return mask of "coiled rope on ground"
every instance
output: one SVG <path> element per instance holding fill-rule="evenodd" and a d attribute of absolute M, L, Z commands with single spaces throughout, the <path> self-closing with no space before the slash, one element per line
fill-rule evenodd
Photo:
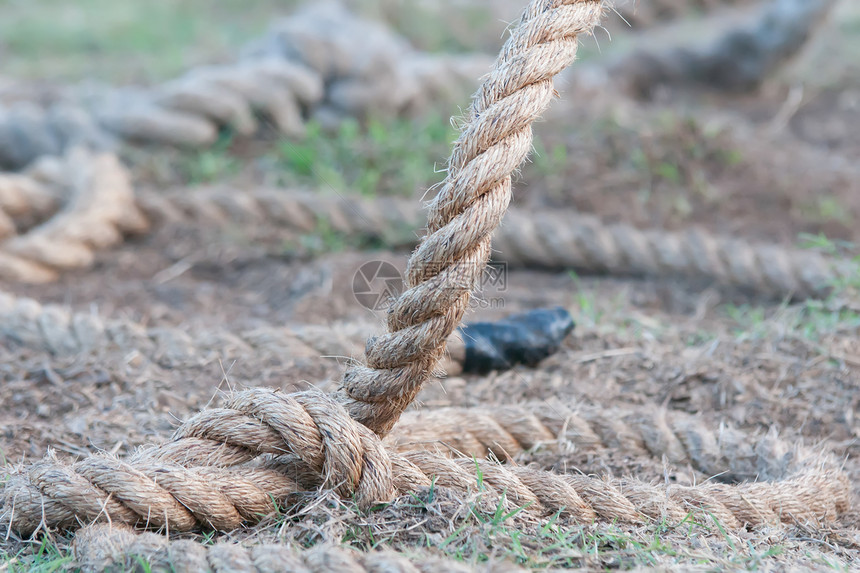
<path fill-rule="evenodd" d="M 0 167 L 22 169 L 42 155 L 59 155 L 77 144 L 104 151 L 118 147 L 119 142 L 149 143 L 197 148 L 212 146 L 225 128 L 242 137 L 254 136 L 267 123 L 278 133 L 292 138 L 301 136 L 310 117 L 331 126 L 349 117 L 412 115 L 427 111 L 430 106 L 472 88 L 475 76 L 487 69 L 490 59 L 482 55 L 439 55 L 420 52 L 389 29 L 357 16 L 337 3 L 309 3 L 288 18 L 274 22 L 269 32 L 246 48 L 237 62 L 198 67 L 179 77 L 154 87 L 112 87 L 83 84 L 30 99 L 47 101 L 43 107 L 31 101 L 0 103 Z"/>
<path fill-rule="evenodd" d="M 165 367 L 174 368 L 206 363 L 211 359 L 239 355 L 246 361 L 260 361 L 275 357 L 281 359 L 318 359 L 323 356 L 353 359 L 363 355 L 365 339 L 379 329 L 372 323 L 342 323 L 335 325 L 306 325 L 291 327 L 263 326 L 237 333 L 223 329 L 201 328 L 191 332 L 184 328 L 168 327 L 152 327 L 127 319 L 106 319 L 92 312 L 71 312 L 57 305 L 43 305 L 32 299 L 0 292 L 0 339 L 34 350 L 46 352 L 56 356 L 70 356 L 95 355 L 117 349 L 126 354 L 134 352 Z M 465 353 L 460 335 L 454 334 L 448 339 L 448 355 L 443 368 L 447 373 L 455 373 Z"/>
<path fill-rule="evenodd" d="M 221 542 L 209 546 L 188 540 L 171 540 L 161 535 L 145 532 L 141 533 L 119 525 L 92 525 L 81 530 L 76 536 L 74 543 L 75 556 L 84 573 L 133 569 L 142 558 L 154 572 L 177 571 L 188 573 L 231 573 L 237 571 L 252 573 L 279 573 L 285 571 L 301 573 L 372 573 L 383 571 L 389 573 L 467 573 L 473 571 L 488 573 L 513 573 L 523 570 L 509 562 L 493 562 L 474 568 L 452 559 L 444 559 L 428 553 L 418 552 L 408 556 L 385 550 L 362 553 L 324 544 L 302 552 L 281 544 L 249 545 Z"/>
<path fill-rule="evenodd" d="M 512 266 L 662 277 L 671 275 L 710 279 L 724 285 L 746 288 L 769 296 L 803 298 L 824 296 L 837 279 L 857 275 L 856 266 L 809 250 L 792 249 L 714 235 L 696 227 L 680 232 L 636 228 L 625 224 L 605 224 L 596 217 L 571 211 L 523 211 L 512 207 L 505 222 L 493 235 L 493 257 Z M 95 211 L 92 201 L 79 201 L 75 208 L 78 216 L 103 217 L 108 226 L 113 218 L 123 233 L 142 233 L 149 223 L 164 226 L 190 223 L 208 227 L 236 225 L 278 233 L 310 233 L 322 227 L 344 236 L 381 237 L 391 246 L 413 246 L 417 241 L 417 231 L 427 223 L 423 214 L 411 201 L 394 198 L 331 197 L 312 193 L 270 189 L 240 190 L 221 188 L 204 188 L 180 193 L 140 192 L 134 203 L 120 165 L 105 154 L 89 178 L 79 182 L 79 192 L 99 193 L 112 199 Z M 0 242 L 0 277 L 23 282 L 41 282 L 56 279 L 58 270 L 91 265 L 95 250 L 118 242 L 117 236 L 89 240 L 70 248 L 60 221 L 50 224 L 50 234 L 36 228 L 21 236 L 10 236 L 19 220 L 39 220 L 55 209 L 59 201 L 57 188 L 36 177 L 16 174 L 0 177 L 0 229 L 5 229 L 12 253 L 3 254 Z M 87 226 L 86 231 L 94 234 L 94 228 Z"/>
<path fill-rule="evenodd" d="M 0 245 L 0 278 L 29 283 L 40 283 L 55 280 L 61 271 L 92 266 L 96 251 L 121 242 L 124 234 L 145 232 L 150 225 L 137 206 L 127 172 L 113 154 L 94 154 L 76 147 L 61 161 L 56 161 L 50 170 L 53 184 L 62 190 L 53 192 L 35 177 L 5 176 L 0 181 L 0 213 L 9 216 L 43 214 L 51 212 L 63 194 L 68 196 L 63 206 L 47 220 L 36 225 L 22 234 L 11 234 L 12 228 L 7 227 L 7 235 Z"/>
<path fill-rule="evenodd" d="M 584 521 L 600 520 L 640 523 L 667 518 L 680 521 L 691 511 L 706 511 L 728 529 L 796 521 L 826 523 L 848 510 L 851 491 L 846 475 L 828 462 L 810 463 L 780 481 L 731 485 L 710 483 L 694 486 L 659 486 L 635 480 L 601 479 L 459 457 L 451 458 L 421 450 L 401 453 L 388 450 L 380 439 L 389 433 L 444 353 L 445 342 L 461 320 L 470 295 L 490 256 L 490 238 L 511 198 L 511 175 L 531 148 L 531 125 L 553 98 L 552 78 L 574 59 L 578 35 L 592 31 L 606 6 L 599 0 L 532 0 L 470 108 L 450 160 L 447 177 L 429 210 L 427 234 L 412 255 L 406 273 L 407 288 L 387 314 L 388 333 L 367 341 L 367 364 L 349 368 L 332 396 L 313 391 L 290 394 L 261 389 L 235 393 L 222 408 L 205 409 L 182 425 L 166 445 L 144 447 L 124 461 L 103 453 L 67 465 L 49 457 L 9 475 L 4 490 L 3 514 L 14 530 L 26 535 L 42 527 L 73 527 L 99 519 L 177 531 L 206 527 L 226 531 L 257 520 L 296 493 L 328 488 L 364 507 L 434 484 L 460 491 L 473 491 L 540 515 L 565 514 Z"/>
<path fill-rule="evenodd" d="M 493 503 L 503 503 L 539 515 L 563 514 L 586 523 L 595 520 L 640 523 L 663 519 L 680 520 L 691 511 L 709 512 L 730 529 L 800 520 L 815 523 L 831 522 L 848 509 L 851 490 L 846 475 L 830 462 L 805 459 L 791 467 L 792 473 L 778 481 L 733 485 L 710 483 L 694 486 L 657 486 L 631 478 L 620 480 L 550 472 L 464 457 L 450 457 L 419 449 L 401 453 L 385 448 L 379 438 L 363 426 L 354 422 L 343 407 L 318 390 L 287 394 L 266 389 L 252 389 L 234 394 L 222 408 L 205 409 L 182 425 L 164 446 L 145 446 L 125 460 L 101 453 L 67 465 L 50 456 L 10 476 L 5 488 L 4 513 L 16 531 L 28 535 L 41 526 L 68 527 L 99 520 L 173 531 L 190 531 L 205 527 L 228 532 L 244 523 L 254 523 L 297 494 L 326 487 L 364 507 L 391 500 L 432 483 L 464 493 L 482 493 Z"/>
<path fill-rule="evenodd" d="M 352 489 L 362 505 L 390 498 L 396 491 L 391 477 L 393 470 L 376 435 L 387 434 L 414 398 L 444 352 L 446 340 L 461 321 L 471 292 L 483 272 L 490 254 L 490 236 L 507 208 L 511 194 L 511 174 L 531 150 L 531 125 L 554 96 L 553 77 L 575 58 L 578 34 L 590 33 L 601 17 L 605 5 L 598 1 L 534 1 L 529 5 L 471 106 L 449 162 L 448 176 L 430 208 L 428 233 L 411 257 L 406 274 L 406 291 L 394 302 L 387 315 L 388 334 L 369 339 L 365 351 L 368 364 L 349 367 L 333 397 L 303 393 L 292 399 L 297 419 L 312 423 L 311 435 L 321 436 L 317 423 L 339 438 L 336 444 L 324 442 L 330 450 L 307 451 L 306 442 L 278 444 L 277 451 L 303 451 L 313 471 L 321 472 L 322 481 L 348 494 Z M 22 508 L 38 511 L 53 501 L 56 508 L 76 497 L 71 491 L 54 492 L 54 497 L 34 486 L 21 474 L 11 477 L 5 488 L 5 508 L 16 530 L 30 529 L 34 517 Z M 115 473 L 110 470 L 104 480 L 97 469 L 106 458 L 97 456 L 78 462 L 81 473 L 72 472 L 76 485 L 94 489 L 86 477 L 99 480 L 100 488 L 117 481 L 116 475 L 139 482 L 146 474 L 136 469 Z M 178 507 L 175 496 L 163 493 L 164 511 L 175 509 L 179 515 L 162 520 L 160 511 L 145 510 L 151 524 L 177 521 L 171 529 L 192 527 L 198 521 L 191 512 Z M 150 482 L 142 481 L 147 495 L 117 495 L 126 502 L 121 511 L 127 515 L 144 500 L 150 508 L 157 498 Z M 58 508 L 45 523 L 67 523 L 70 511 Z M 241 523 L 241 513 L 234 509 L 219 525 Z M 411 466 L 412 483 L 426 483 L 429 479 Z M 192 479 L 186 472 L 176 469 L 182 483 Z M 346 460 L 359 462 L 366 457 L 372 462 L 348 466 Z M 42 487 L 52 487 L 59 482 L 53 480 L 42 483 Z M 78 509 L 89 519 L 93 517 L 86 507 Z"/>
<path fill-rule="evenodd" d="M 678 233 L 654 229 L 642 230 L 623 223 L 606 224 L 598 218 L 573 211 L 526 211 L 511 207 L 504 222 L 493 235 L 493 259 L 518 267 L 583 270 L 591 272 L 662 277 L 674 275 L 709 279 L 725 285 L 746 288 L 771 296 L 805 298 L 825 295 L 838 278 L 856 275 L 858 269 L 850 263 L 837 261 L 810 250 L 788 249 L 777 245 L 761 244 L 712 234 L 696 227 Z M 307 233 L 322 227 L 345 236 L 381 237 L 391 246 L 411 246 L 417 241 L 416 233 L 426 222 L 412 201 L 382 197 L 371 199 L 323 196 L 317 194 L 270 189 L 250 190 L 205 188 L 183 193 L 143 193 L 139 199 L 140 206 L 154 222 L 168 225 L 186 222 L 215 227 L 232 224 Z"/>

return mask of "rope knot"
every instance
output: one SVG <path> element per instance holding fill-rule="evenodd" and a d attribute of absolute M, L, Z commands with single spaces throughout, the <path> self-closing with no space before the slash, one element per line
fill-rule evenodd
<path fill-rule="evenodd" d="M 342 497 L 355 497 L 359 504 L 366 506 L 393 498 L 391 461 L 374 434 L 350 418 L 344 407 L 327 395 L 316 390 L 287 394 L 273 390 L 256 388 L 238 392 L 229 399 L 224 409 L 209 409 L 191 418 L 175 432 L 174 441 L 195 438 L 207 440 L 214 445 L 231 446 L 230 455 L 237 448 L 248 451 L 246 460 L 266 453 L 280 469 L 290 475 L 307 477 L 298 480 L 309 486 L 333 489 Z M 206 464 L 219 463 L 210 449 L 206 451 Z M 231 458 L 224 463 L 235 463 L 236 459 Z M 186 451 L 185 460 L 191 461 Z"/>

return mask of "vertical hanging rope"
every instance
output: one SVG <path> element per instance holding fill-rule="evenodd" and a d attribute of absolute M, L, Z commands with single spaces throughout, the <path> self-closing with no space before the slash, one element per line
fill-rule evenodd
<path fill-rule="evenodd" d="M 411 403 L 444 352 L 446 339 L 461 322 L 471 296 L 485 269 L 490 253 L 491 232 L 498 226 L 511 200 L 511 175 L 528 155 L 532 145 L 532 125 L 554 97 L 553 77 L 575 60 L 579 35 L 590 33 L 600 20 L 605 4 L 598 0 L 532 0 L 474 98 L 448 163 L 448 174 L 428 211 L 428 232 L 410 258 L 406 271 L 406 290 L 387 312 L 387 334 L 367 340 L 366 364 L 348 369 L 335 396 L 352 417 L 383 437 L 390 431 L 405 408 Z"/>

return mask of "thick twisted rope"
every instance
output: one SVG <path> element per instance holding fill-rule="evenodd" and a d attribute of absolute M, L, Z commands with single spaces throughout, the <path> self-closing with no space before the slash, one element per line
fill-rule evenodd
<path fill-rule="evenodd" d="M 260 112 L 272 120 L 278 132 L 291 136 L 302 135 L 305 126 L 300 106 L 318 103 L 323 97 L 323 79 L 312 70 L 298 63 L 271 59 L 263 61 L 246 61 L 231 65 L 203 67 L 153 90 L 131 95 L 121 90 L 106 95 L 93 110 L 96 119 L 103 127 L 123 139 L 192 146 L 209 146 L 217 140 L 219 126 L 231 127 L 241 135 L 252 135 L 258 127 L 254 112 Z"/>
<path fill-rule="evenodd" d="M 558 213 L 542 213 L 533 218 L 522 212 L 515 212 L 510 218 L 511 232 L 498 234 L 494 246 L 512 264 L 548 268 L 576 268 L 602 272 L 662 277 L 673 275 L 710 279 L 724 285 L 746 288 L 769 296 L 804 298 L 826 295 L 837 278 L 856 275 L 859 271 L 856 265 L 840 263 L 812 251 L 789 249 L 776 245 L 751 243 L 745 240 L 716 236 L 695 227 L 679 233 L 660 230 L 640 230 L 625 224 L 606 225 L 596 218 L 583 216 L 572 219 Z"/>
<path fill-rule="evenodd" d="M 91 85 L 72 86 L 49 94 L 27 94 L 21 99 L 53 101 L 45 108 L 27 101 L 0 107 L 0 167 L 22 169 L 40 156 L 58 154 L 77 144 L 101 150 L 114 149 L 119 141 L 140 142 L 201 148 L 215 144 L 225 129 L 243 138 L 258 133 L 263 118 L 286 137 L 301 137 L 309 117 L 329 127 L 344 119 L 374 115 L 395 116 L 417 114 L 472 87 L 475 76 L 486 69 L 490 61 L 483 55 L 438 55 L 419 52 L 390 30 L 361 18 L 335 3 L 312 3 L 285 20 L 275 22 L 268 33 L 243 51 L 242 57 L 234 63 L 198 67 L 177 78 L 155 87 L 98 88 Z"/>
<path fill-rule="evenodd" d="M 211 146 L 218 138 L 220 128 L 225 127 L 245 136 L 254 134 L 258 127 L 256 112 L 272 120 L 277 130 L 287 135 L 298 136 L 305 130 L 301 107 L 318 103 L 323 97 L 323 79 L 312 70 L 298 63 L 277 59 L 268 59 L 198 68 L 182 77 L 153 88 L 127 88 L 95 90 L 90 85 L 64 89 L 58 101 L 49 107 L 40 107 L 27 102 L 0 107 L 0 164 L 15 169 L 23 168 L 41 156 L 62 153 L 75 145 L 106 151 L 117 147 L 117 140 L 188 146 Z"/>
<path fill-rule="evenodd" d="M 374 323 L 344 323 L 333 325 L 305 325 L 298 327 L 261 327 L 236 333 L 222 329 L 204 329 L 191 333 L 182 328 L 152 327 L 127 319 L 106 319 L 94 313 L 73 312 L 56 305 L 43 305 L 32 299 L 0 292 L 0 339 L 31 349 L 61 356 L 96 355 L 118 349 L 124 354 L 135 352 L 160 365 L 171 368 L 201 364 L 228 354 L 238 356 L 249 362 L 277 359 L 317 359 L 321 356 L 359 358 L 364 354 L 364 340 L 379 329 Z M 465 358 L 465 348 L 460 334 L 453 334 L 448 341 L 448 351 L 442 369 L 449 374 L 458 373 Z"/>
<path fill-rule="evenodd" d="M 489 256 L 489 233 L 497 226 L 510 198 L 510 173 L 529 150 L 530 124 L 552 97 L 551 77 L 575 55 L 575 34 L 587 31 L 596 23 L 602 8 L 600 2 L 534 2 L 530 5 L 473 106 L 450 161 L 448 179 L 433 204 L 428 221 L 429 234 L 414 253 L 407 272 L 410 288 L 389 313 L 389 335 L 368 341 L 368 366 L 349 371 L 334 398 L 310 391 L 289 395 L 259 389 L 234 395 L 225 408 L 205 410 L 180 427 L 172 441 L 160 448 L 145 448 L 124 462 L 105 455 L 92 456 L 69 466 L 48 459 L 12 475 L 5 486 L 3 510 L 13 529 L 26 534 L 41 526 L 70 526 L 97 519 L 181 530 L 199 527 L 231 529 L 271 509 L 263 502 L 282 501 L 292 493 L 326 487 L 353 498 L 363 507 L 433 483 L 463 491 L 482 489 L 487 496 L 543 514 L 561 512 L 584 520 L 605 519 L 636 523 L 668 517 L 681 518 L 691 511 L 707 511 L 729 529 L 797 520 L 829 522 L 847 509 L 850 491 L 847 479 L 838 469 L 815 468 L 777 483 L 659 487 L 635 481 L 601 480 L 585 476 L 559 475 L 529 468 L 508 467 L 483 460 L 453 459 L 422 451 L 400 455 L 386 450 L 378 437 L 388 431 L 418 390 L 444 348 L 444 341 L 460 321 L 470 292 Z"/>
<path fill-rule="evenodd" d="M 694 85 L 720 91 L 749 91 L 756 88 L 805 46 L 814 30 L 835 4 L 836 0 L 771 0 L 751 25 L 740 29 L 731 29 L 709 46 L 677 47 L 658 53 L 639 52 L 624 60 L 613 70 L 636 96 L 650 96 L 656 87 L 663 85 Z"/>
<path fill-rule="evenodd" d="M 36 179 L 25 174 L 0 173 L 0 240 L 18 234 L 22 227 L 26 228 L 45 218 L 54 212 L 59 201 L 55 193 Z"/>
<path fill-rule="evenodd" d="M 354 499 L 363 508 L 435 483 L 462 492 L 480 492 L 495 504 L 501 501 L 541 516 L 560 512 L 582 522 L 601 520 L 640 523 L 667 518 L 679 521 L 691 511 L 707 511 L 717 517 L 725 528 L 737 528 L 796 521 L 831 522 L 848 509 L 851 489 L 845 474 L 831 465 L 805 461 L 792 467 L 798 473 L 780 481 L 730 485 L 710 483 L 691 487 L 653 485 L 633 479 L 608 480 L 578 475 L 560 475 L 538 469 L 503 465 L 485 460 L 446 457 L 422 450 L 399 454 L 386 448 L 375 434 L 351 419 L 343 407 L 319 392 L 288 394 L 255 388 L 235 394 L 224 407 L 205 410 L 192 417 L 175 432 L 173 440 L 160 447 L 145 447 L 124 461 L 103 453 L 69 465 L 49 457 L 10 476 L 4 490 L 3 517 L 15 531 L 27 535 L 42 527 L 72 527 L 95 520 L 179 531 L 207 528 L 230 531 L 244 523 L 254 523 L 290 498 L 291 494 L 327 488 Z"/>
<path fill-rule="evenodd" d="M 794 452 L 787 444 L 771 435 L 761 439 L 729 427 L 721 427 L 716 431 L 706 426 L 700 417 L 675 411 L 635 406 L 608 408 L 584 405 L 570 406 L 554 400 L 520 405 L 465 408 L 441 408 L 406 412 L 385 442 L 391 450 L 401 452 L 424 449 L 445 454 L 484 457 L 490 454 L 501 460 L 509 459 L 522 452 L 546 450 L 610 451 L 625 455 L 660 458 L 677 465 L 689 465 L 700 472 L 726 482 L 780 478 L 796 459 L 811 456 Z"/>
<path fill-rule="evenodd" d="M 388 432 L 416 395 L 444 352 L 445 341 L 459 324 L 468 305 L 469 297 L 485 270 L 490 253 L 491 234 L 498 225 L 511 199 L 511 175 L 531 150 L 531 124 L 547 108 L 554 94 L 553 77 L 574 60 L 579 34 L 589 33 L 599 21 L 605 6 L 598 1 L 532 1 L 473 100 L 448 164 L 448 175 L 429 208 L 427 233 L 409 260 L 405 280 L 406 291 L 394 302 L 387 315 L 388 334 L 368 340 L 366 351 L 367 364 L 348 369 L 336 396 L 353 418 L 382 436 Z"/>
<path fill-rule="evenodd" d="M 0 244 L 0 278 L 33 283 L 47 282 L 55 279 L 60 271 L 91 266 L 95 251 L 119 243 L 123 233 L 142 232 L 148 229 L 148 222 L 136 206 L 128 175 L 115 156 L 110 154 L 91 154 L 81 149 L 75 149 L 57 167 L 56 177 L 65 178 L 62 182 L 70 187 L 70 198 L 64 207 L 51 218 L 23 234 L 9 237 Z M 22 201 L 22 207 L 41 208 L 47 201 L 42 187 L 35 183 L 29 189 L 28 198 Z"/>
<path fill-rule="evenodd" d="M 493 259 L 518 267 L 579 270 L 591 272 L 662 277 L 673 275 L 710 279 L 725 285 L 746 288 L 771 296 L 804 298 L 824 295 L 837 278 L 856 275 L 860 270 L 848 263 L 839 263 L 817 253 L 714 235 L 696 227 L 682 232 L 669 232 L 658 229 L 641 230 L 626 224 L 606 224 L 596 217 L 572 211 L 527 211 L 510 208 L 503 223 L 493 235 Z M 422 215 L 411 201 L 393 198 L 334 198 L 308 193 L 262 190 L 247 191 L 215 188 L 166 194 L 145 192 L 139 199 L 141 207 L 153 221 L 163 224 L 194 223 L 216 226 L 246 224 L 268 231 L 286 230 L 307 233 L 322 225 L 334 232 L 349 236 L 381 237 L 392 246 L 412 245 L 416 242 L 415 230 L 425 223 Z"/>
<path fill-rule="evenodd" d="M 183 189 L 172 192 L 140 190 L 137 203 L 155 225 L 203 225 L 216 228 L 231 225 L 255 224 L 269 230 L 282 229 L 299 232 L 313 232 L 323 225 L 340 234 L 356 236 L 374 236 L 382 234 L 397 246 L 414 245 L 418 239 L 414 232 L 426 224 L 426 215 L 412 200 L 384 197 L 370 199 L 354 196 L 333 197 L 318 193 L 289 191 L 277 189 L 237 189 L 221 187 L 205 187 L 194 189 Z"/>
<path fill-rule="evenodd" d="M 498 224 L 511 197 L 511 173 L 531 150 L 531 124 L 553 98 L 552 78 L 575 58 L 578 33 L 589 33 L 598 22 L 604 8 L 602 1 L 532 0 L 473 103 L 449 163 L 449 174 L 429 211 L 428 232 L 408 263 L 406 282 L 408 287 L 388 313 L 388 334 L 369 340 L 366 348 L 367 366 L 352 367 L 331 399 L 316 393 L 299 393 L 274 402 L 259 399 L 263 394 L 240 394 L 235 408 L 248 408 L 273 421 L 284 431 L 274 433 L 252 420 L 230 425 L 226 433 L 212 436 L 205 431 L 217 419 L 218 411 L 205 411 L 181 428 L 176 437 L 209 440 L 208 455 L 195 454 L 198 465 L 217 466 L 226 446 L 240 446 L 239 453 L 292 455 L 292 471 L 320 477 L 323 484 L 345 495 L 354 494 L 360 505 L 391 499 L 397 489 L 394 479 L 407 489 L 429 483 L 428 475 L 404 458 L 396 458 L 394 465 L 375 434 L 385 435 L 413 399 L 443 353 L 445 342 L 462 319 L 471 291 L 484 271 L 490 251 L 490 234 Z M 139 505 L 141 487 L 152 500 L 160 492 L 165 504 L 157 509 L 162 523 L 181 528 L 196 520 L 216 527 L 235 524 L 169 501 L 186 493 L 163 490 L 165 487 L 184 487 L 203 478 L 179 472 L 178 486 L 169 477 L 168 470 L 156 484 L 150 459 L 164 457 L 153 451 L 139 455 L 133 461 L 146 467 L 119 470 L 98 456 L 84 460 L 70 474 L 106 491 L 110 500 L 128 500 L 124 508 L 137 513 L 137 522 L 151 523 L 154 514 Z M 46 503 L 62 508 L 77 500 L 70 490 L 52 494 L 39 489 L 32 472 L 21 473 L 7 483 L 5 508 L 14 527 L 22 532 L 41 522 Z M 183 448 L 182 455 L 188 460 L 192 448 Z M 214 483 L 203 491 L 219 491 Z M 235 447 L 228 448 L 231 456 L 238 455 Z"/>
<path fill-rule="evenodd" d="M 280 544 L 245 545 L 236 543 L 220 542 L 208 546 L 189 540 L 171 540 L 164 536 L 146 532 L 138 532 L 120 525 L 94 525 L 83 529 L 76 535 L 73 548 L 77 564 L 84 573 L 93 572 L 131 570 L 138 566 L 141 558 L 154 572 L 177 571 L 185 573 L 231 573 L 237 571 L 252 573 L 279 573 L 285 571 L 300 573 L 465 573 L 473 571 L 488 573 L 512 573 L 523 570 L 509 562 L 498 562 L 471 567 L 462 562 L 419 552 L 408 556 L 387 549 L 363 553 L 349 550 L 332 545 L 321 545 L 303 551 Z"/>

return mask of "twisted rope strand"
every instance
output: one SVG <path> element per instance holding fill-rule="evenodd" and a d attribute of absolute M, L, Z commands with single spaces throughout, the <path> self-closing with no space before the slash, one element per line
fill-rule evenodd
<path fill-rule="evenodd" d="M 226 330 L 206 329 L 192 333 L 183 328 L 151 327 L 128 319 L 105 319 L 94 313 L 73 312 L 56 305 L 43 305 L 32 299 L 14 296 L 0 291 L 0 339 L 28 348 L 58 356 L 96 355 L 116 348 L 124 353 L 135 352 L 160 365 L 170 368 L 203 364 L 227 354 L 238 356 L 248 362 L 276 359 L 282 363 L 287 359 L 317 359 L 321 356 L 354 358 L 362 356 L 364 340 L 378 328 L 373 323 L 351 323 L 332 325 L 305 325 L 298 327 L 261 327 L 235 334 Z M 465 355 L 464 343 L 458 333 L 448 339 L 448 350 L 442 369 L 447 374 L 460 373 Z"/>
<path fill-rule="evenodd" d="M 181 571 L 185 573 L 226 573 L 237 571 L 252 573 L 276 573 L 287 571 L 298 573 L 377 573 L 383 571 L 390 573 L 468 573 L 472 571 L 512 573 L 523 570 L 509 562 L 499 562 L 474 568 L 461 562 L 422 553 L 407 556 L 388 550 L 361 553 L 326 544 L 307 550 L 300 550 L 279 544 L 246 545 L 237 543 L 221 542 L 208 546 L 189 540 L 172 540 L 157 534 L 136 531 L 120 525 L 94 525 L 83 529 L 76 535 L 73 548 L 77 563 L 85 573 L 112 570 L 133 569 L 142 557 L 154 571 Z"/>
<path fill-rule="evenodd" d="M 350 418 L 346 410 L 330 398 L 316 391 L 287 394 L 261 388 L 235 393 L 223 408 L 206 409 L 185 422 L 166 446 L 143 448 L 124 461 L 105 455 L 92 456 L 72 465 L 60 464 L 51 456 L 12 475 L 5 486 L 3 520 L 21 534 L 30 534 L 40 527 L 73 527 L 96 519 L 180 531 L 208 528 L 229 530 L 247 522 L 256 522 L 292 494 L 323 488 L 336 490 L 342 497 L 353 497 L 362 508 L 435 484 L 463 492 L 478 492 L 491 501 L 545 516 L 559 511 L 580 521 L 605 520 L 638 523 L 705 510 L 721 518 L 723 526 L 735 529 L 799 519 L 820 522 L 835 520 L 848 509 L 851 489 L 846 475 L 826 462 L 793 464 L 794 476 L 778 481 L 730 485 L 708 484 L 692 487 L 658 487 L 633 479 L 618 481 L 578 475 L 560 475 L 529 467 L 513 467 L 482 459 L 452 458 L 423 450 L 400 453 L 386 448 L 376 434 Z M 752 511 L 759 504 L 771 511 Z"/>
<path fill-rule="evenodd" d="M 60 463 L 50 452 L 43 460 L 32 465 L 24 472 L 11 475 L 5 487 L 4 520 L 12 524 L 16 531 L 29 534 L 43 527 L 73 528 L 85 523 L 104 520 L 160 529 L 187 531 L 201 527 L 227 531 L 270 514 L 291 494 L 303 490 L 283 472 L 249 465 L 226 468 L 202 466 L 190 468 L 143 454 L 124 462 L 106 454 L 95 455 L 70 465 Z"/>
<path fill-rule="evenodd" d="M 527 211 L 510 208 L 503 223 L 493 235 L 493 259 L 518 267 L 583 270 L 592 272 L 662 277 L 673 275 L 706 278 L 725 285 L 747 288 L 772 296 L 805 298 L 825 295 L 836 279 L 856 275 L 857 266 L 834 261 L 813 251 L 803 251 L 714 235 L 696 227 L 676 233 L 657 229 L 641 230 L 626 224 L 606 224 L 595 217 L 572 211 Z M 192 222 L 214 226 L 245 223 L 280 232 L 285 229 L 301 233 L 313 232 L 320 224 L 337 233 L 349 236 L 381 236 L 391 246 L 412 246 L 416 240 L 414 231 L 423 224 L 422 215 L 410 201 L 385 197 L 371 199 L 322 197 L 317 194 L 271 190 L 239 190 L 212 188 L 174 194 L 144 193 L 139 200 L 141 207 L 154 221 L 166 224 Z"/>
<path fill-rule="evenodd" d="M 0 277 L 10 280 L 37 283 L 55 280 L 59 271 L 90 266 L 93 262 L 95 251 L 119 243 L 123 233 L 142 232 L 148 229 L 148 222 L 136 206 L 128 175 L 116 157 L 110 154 L 90 154 L 82 149 L 74 149 L 69 153 L 62 174 L 73 191 L 70 201 L 52 218 L 22 235 L 11 236 L 0 244 Z M 43 191 L 35 185 L 36 192 L 28 195 L 28 202 L 35 206 L 43 202 Z"/>
<path fill-rule="evenodd" d="M 392 451 L 403 452 L 421 449 L 452 455 L 486 457 L 489 453 L 502 461 L 523 452 L 539 449 L 572 447 L 584 451 L 608 450 L 636 456 L 662 458 L 673 464 L 688 465 L 709 476 L 717 476 L 720 481 L 736 482 L 758 479 L 773 479 L 785 475 L 787 467 L 796 459 L 813 457 L 807 453 L 796 452 L 772 434 L 760 439 L 729 427 L 720 427 L 717 432 L 709 429 L 699 417 L 680 412 L 644 407 L 608 408 L 579 405 L 573 408 L 554 400 L 547 402 L 487 408 L 442 408 L 406 412 L 385 442 Z"/>
<path fill-rule="evenodd" d="M 473 289 L 484 272 L 490 253 L 490 234 L 498 225 L 511 199 L 511 172 L 524 160 L 531 148 L 531 123 L 546 109 L 554 93 L 552 77 L 574 60 L 579 34 L 591 32 L 605 10 L 602 2 L 593 0 L 531 1 L 474 100 L 448 163 L 448 175 L 428 211 L 428 232 L 412 255 L 406 268 L 406 290 L 393 304 L 387 315 L 388 333 L 368 340 L 366 350 L 367 364 L 350 368 L 344 375 L 341 388 L 334 394 L 354 418 L 381 436 L 389 432 L 405 408 L 411 403 L 444 351 L 446 340 L 461 321 Z"/>

